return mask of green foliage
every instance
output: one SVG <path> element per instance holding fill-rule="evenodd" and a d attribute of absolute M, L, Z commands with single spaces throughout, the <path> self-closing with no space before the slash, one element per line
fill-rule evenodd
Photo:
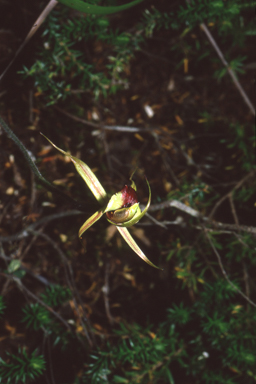
<path fill-rule="evenodd" d="M 25 384 L 34 381 L 37 377 L 41 376 L 45 368 L 45 361 L 42 355 L 38 355 L 36 350 L 29 355 L 27 353 L 25 349 L 19 351 L 17 355 L 6 353 L 9 357 L 8 362 L 6 362 L 0 357 L 0 382 L 8 384 L 19 383 L 23 383 Z"/>
<path fill-rule="evenodd" d="M 119 88 L 128 88 L 128 82 L 125 75 L 128 70 L 129 63 L 142 40 L 142 36 L 118 31 L 111 28 L 108 19 L 104 18 L 98 18 L 93 15 L 87 15 L 86 18 L 82 17 L 74 17 L 69 14 L 68 10 L 62 10 L 62 12 L 56 10 L 48 17 L 43 35 L 43 48 L 39 53 L 40 58 L 32 65 L 30 69 L 24 67 L 23 73 L 26 77 L 31 76 L 35 79 L 35 85 L 39 94 L 42 94 L 49 105 L 55 103 L 59 100 L 63 100 L 77 93 L 86 92 L 92 92 L 97 99 L 100 95 L 106 96 L 110 93 L 115 93 Z M 90 58 L 92 54 L 92 50 L 102 52 L 106 51 L 108 53 L 97 63 L 93 63 Z"/>
<path fill-rule="evenodd" d="M 209 199 L 209 195 L 210 189 L 208 185 L 204 183 L 200 182 L 196 182 L 192 183 L 185 180 L 184 180 L 182 184 L 179 188 L 168 193 L 168 199 L 178 199 L 182 198 L 187 200 L 190 206 L 197 209 L 203 204 L 205 207 L 205 204 L 209 204 L 212 201 Z"/>
<path fill-rule="evenodd" d="M 38 330 L 42 328 L 42 327 L 46 327 L 48 328 L 51 322 L 49 311 L 38 303 L 33 304 L 31 303 L 32 304 L 27 304 L 23 309 L 24 315 L 22 321 L 26 323 L 26 327 L 28 328 L 32 327 L 34 330 Z"/>
<path fill-rule="evenodd" d="M 150 11 L 146 10 L 144 14 L 144 19 L 146 35 L 148 37 L 152 36 L 154 29 L 158 29 L 162 28 L 169 29 L 176 29 L 184 27 L 191 29 L 197 26 L 201 23 L 204 22 L 208 24 L 211 23 L 212 25 L 217 24 L 219 33 L 221 34 L 233 31 L 232 28 L 238 26 L 238 16 L 242 17 L 241 13 L 244 8 L 249 7 L 253 8 L 255 6 L 254 2 L 245 4 L 241 1 L 231 0 L 226 1 L 220 0 L 213 1 L 209 0 L 191 0 L 183 5 L 179 5 L 176 12 L 162 12 L 152 6 Z M 249 26 L 243 26 L 246 30 Z M 241 20 L 240 22 L 240 28 L 241 26 Z"/>
<path fill-rule="evenodd" d="M 153 322 L 149 314 L 145 313 L 141 323 L 126 324 L 123 319 L 113 336 L 111 327 L 97 340 L 99 347 L 93 351 L 89 360 L 87 355 L 83 354 L 83 383 L 150 383 L 154 384 L 189 382 L 197 384 L 252 384 L 256 382 L 256 333 L 255 329 L 256 310 L 239 292 L 246 293 L 246 299 L 255 301 L 255 237 L 243 232 L 217 231 L 207 227 L 209 222 L 191 217 L 183 221 L 184 225 L 172 227 L 167 236 L 159 240 L 158 252 L 164 263 L 166 275 L 161 275 L 167 287 L 161 294 L 169 299 L 165 317 Z M 212 48 L 197 26 L 204 21 L 226 48 L 225 56 L 237 76 L 243 75 L 246 56 L 237 54 L 236 46 L 244 44 L 255 32 L 252 23 L 243 23 L 246 14 L 254 4 L 231 0 L 194 0 L 175 5 L 163 12 L 155 8 L 145 9 L 143 18 L 127 32 L 116 27 L 118 21 L 102 17 L 75 15 L 67 9 L 57 8 L 46 21 L 42 41 L 43 48 L 38 48 L 38 59 L 32 67 L 24 69 L 24 73 L 35 80 L 35 85 L 43 101 L 48 104 L 74 99 L 79 102 L 78 95 L 87 92 L 95 97 L 106 96 L 128 86 L 129 65 L 137 50 L 152 41 L 158 30 L 174 42 L 168 50 L 184 82 L 186 77 L 183 71 L 184 58 L 188 58 L 192 76 L 197 76 L 197 66 L 205 67 L 212 75 L 225 82 L 227 71 L 216 57 L 210 54 Z M 197 134 L 187 125 L 189 136 L 180 125 L 177 142 L 181 143 L 179 149 L 189 167 L 196 167 L 196 172 L 180 178 L 180 186 L 167 194 L 167 199 L 178 199 L 205 215 L 211 209 L 215 200 L 229 192 L 241 177 L 255 168 L 255 128 L 235 118 L 231 121 L 225 120 L 217 108 L 211 106 L 209 110 L 195 111 L 190 124 L 198 127 L 199 137 L 202 132 L 210 137 L 219 134 L 218 145 L 223 147 L 223 163 L 217 177 L 206 172 L 206 178 L 200 177 L 205 169 L 210 169 L 209 157 L 197 164 Z M 79 355 L 79 338 L 86 344 L 83 332 L 77 325 L 78 338 L 74 341 L 52 313 L 39 303 L 25 305 L 21 321 L 33 332 L 47 336 L 51 347 L 58 344 Z M 17 355 L 11 355 L 7 363 L 0 361 L 0 375 L 3 382 L 28 382 L 44 371 L 44 360 L 34 352 L 28 357 L 24 349 Z M 230 198 L 241 212 L 254 209 L 256 188 L 254 177 L 235 190 Z M 59 313 L 59 307 L 72 297 L 70 290 L 60 286 L 50 286 L 40 296 L 41 300 Z M 22 278 L 21 263 L 17 260 L 11 260 L 5 273 Z M 225 268 L 224 272 L 205 234 L 219 253 Z M 98 248 L 98 269 L 102 267 L 105 250 Z M 217 211 L 227 223 L 225 209 Z M 2 296 L 0 299 L 0 315 L 5 307 Z M 91 316 L 95 325 L 98 319 L 92 310 Z M 190 138 L 196 143 L 190 152 Z M 74 326 L 75 320 L 68 318 L 67 323 Z M 161 281 L 154 276 L 153 284 L 157 285 Z M 99 301 L 100 292 L 91 301 Z M 129 293 L 127 300 L 134 299 L 133 293 Z M 236 170 L 235 179 L 228 175 Z M 166 217 L 178 212 L 174 209 Z M 88 290 L 87 281 L 83 288 Z"/>
<path fill-rule="evenodd" d="M 213 1 L 207 0 L 193 0 L 182 5 L 177 5 L 172 12 L 161 11 L 154 7 L 145 9 L 142 19 L 133 26 L 133 33 L 115 28 L 107 16 L 99 16 L 87 14 L 86 17 L 71 13 L 69 9 L 64 7 L 55 9 L 49 16 L 44 24 L 45 28 L 42 37 L 42 43 L 38 50 L 38 58 L 30 68 L 24 67 L 22 72 L 25 77 L 33 77 L 37 93 L 48 106 L 73 97 L 78 99 L 85 92 L 97 99 L 101 96 L 107 97 L 121 89 L 129 89 L 128 79 L 131 61 L 144 44 L 146 39 L 153 37 L 155 32 L 162 28 L 172 30 L 182 38 L 170 48 L 175 52 L 177 67 L 181 66 L 185 57 L 193 58 L 197 62 L 207 59 L 210 54 L 209 44 L 205 39 L 197 38 L 193 40 L 187 38 L 193 28 L 197 26 L 202 22 L 210 23 L 213 29 L 222 36 L 222 41 L 227 43 L 230 48 L 226 53 L 229 57 L 230 67 L 238 74 L 244 74 L 243 68 L 245 57 L 234 57 L 234 49 L 238 44 L 242 46 L 255 29 L 252 23 L 246 24 L 243 20 L 243 14 L 247 9 L 242 2 L 231 0 L 226 1 L 220 0 Z M 228 71 L 218 60 L 216 69 L 216 59 L 210 58 L 215 68 L 213 72 L 215 77 L 221 80 Z"/>
<path fill-rule="evenodd" d="M 181 304 L 178 306 L 174 304 L 173 303 L 173 307 L 168 309 L 168 320 L 171 322 L 182 325 L 187 324 L 190 318 L 190 310 L 187 308 L 185 308 L 183 303 L 179 303 Z"/>
<path fill-rule="evenodd" d="M 58 285 L 54 285 L 54 286 L 47 287 L 45 293 L 41 294 L 42 299 L 47 305 L 55 307 L 61 305 L 71 299 L 72 295 L 70 290 L 69 288 Z"/>
<path fill-rule="evenodd" d="M 107 343 L 91 356 L 91 364 L 87 366 L 83 381 L 85 383 L 111 382 L 116 383 L 147 383 L 150 379 L 150 383 L 176 383 L 173 372 L 179 369 L 184 372 L 184 382 L 186 377 L 193 377 L 192 381 L 196 383 L 237 383 L 237 378 L 241 375 L 248 380 L 252 377 L 256 378 L 256 368 L 254 351 L 256 347 L 256 334 L 253 325 L 256 314 L 255 308 L 246 311 L 244 306 L 237 304 L 236 292 L 224 279 L 220 279 L 211 284 L 205 284 L 204 288 L 192 306 L 187 306 L 182 302 L 178 305 L 173 305 L 168 311 L 167 318 L 165 322 L 159 324 L 156 330 L 152 332 L 152 326 L 144 328 L 136 324 L 128 326 L 120 323 L 120 329 L 116 332 L 119 337 L 117 342 Z"/>
<path fill-rule="evenodd" d="M 160 378 L 166 382 L 173 383 L 173 378 L 169 366 L 172 356 L 174 360 L 179 360 L 181 356 L 186 355 L 185 351 L 180 351 L 177 357 L 175 356 L 178 334 L 175 330 L 175 326 L 170 324 L 162 327 L 157 335 L 150 331 L 150 328 L 143 329 L 142 327 L 136 324 L 129 326 L 121 325 L 121 329 L 116 333 L 120 336 L 118 344 L 114 346 L 107 343 L 105 350 L 99 349 L 96 353 L 91 356 L 92 362 L 87 368 L 83 380 L 84 383 L 97 383 L 101 382 L 126 383 L 147 383 L 149 378 L 155 382 Z"/>
<path fill-rule="evenodd" d="M 249 125 L 242 125 L 239 123 L 230 123 L 229 126 L 230 133 L 227 139 L 222 139 L 221 142 L 225 143 L 228 149 L 235 149 L 236 153 L 237 161 L 241 164 L 241 168 L 245 170 L 245 171 L 249 171 L 255 167 L 255 162 L 256 158 L 255 151 L 255 136 L 254 127 Z"/>
<path fill-rule="evenodd" d="M 172 50 L 175 54 L 179 62 L 177 68 L 183 65 L 184 56 L 198 64 L 201 60 L 206 60 L 210 55 L 210 61 L 215 68 L 220 67 L 214 70 L 213 76 L 220 81 L 227 73 L 227 68 L 223 66 L 219 59 L 211 56 L 209 48 L 209 42 L 199 37 L 191 41 L 188 37 L 193 29 L 195 29 L 200 23 L 204 23 L 210 26 L 210 30 L 221 36 L 221 45 L 225 45 L 229 47 L 225 52 L 225 56 L 229 64 L 229 66 L 237 75 L 244 74 L 244 66 L 245 56 L 234 56 L 237 46 L 243 47 L 248 36 L 254 35 L 255 29 L 253 22 L 245 23 L 244 20 L 245 15 L 244 11 L 249 7 L 253 8 L 254 2 L 245 4 L 241 1 L 231 0 L 226 1 L 220 0 L 213 1 L 209 0 L 192 0 L 184 5 L 178 6 L 176 11 L 168 12 L 162 12 L 153 7 L 144 11 L 144 18 L 140 26 L 140 28 L 147 38 L 153 37 L 155 31 L 161 28 L 177 30 L 182 40 L 172 46 Z M 178 59 L 179 55 L 182 58 Z"/>
<path fill-rule="evenodd" d="M 21 263 L 20 260 L 16 259 L 13 259 L 9 264 L 7 269 L 7 273 L 11 274 L 16 277 L 22 279 L 26 274 L 25 269 L 24 271 L 21 267 Z"/>
<path fill-rule="evenodd" d="M 178 14 L 179 20 L 187 24 L 191 27 L 193 27 L 204 21 L 208 23 L 210 22 L 214 23 L 218 22 L 220 26 L 220 30 L 224 30 L 232 26 L 232 19 L 235 18 L 240 11 L 237 1 L 231 0 L 225 2 L 221 0 L 212 1 L 208 0 L 192 0 L 187 3 L 185 8 L 181 6 Z"/>
<path fill-rule="evenodd" d="M 48 310 L 39 303 L 31 303 L 26 305 L 23 309 L 24 317 L 23 315 L 22 321 L 26 323 L 26 328 L 33 328 L 34 330 L 38 330 L 42 328 L 47 329 L 49 333 L 56 328 L 54 325 L 53 319 Z M 57 286 L 52 286 L 47 288 L 45 292 L 40 295 L 45 304 L 52 307 L 55 307 L 62 304 L 67 301 L 71 298 L 71 291 L 67 288 L 56 285 Z"/>

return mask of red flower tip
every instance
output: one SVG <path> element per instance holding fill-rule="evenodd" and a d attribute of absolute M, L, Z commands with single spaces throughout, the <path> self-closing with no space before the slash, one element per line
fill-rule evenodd
<path fill-rule="evenodd" d="M 137 194 L 135 190 L 132 187 L 125 185 L 121 191 L 123 200 L 123 203 L 122 208 L 126 208 L 131 206 L 138 202 Z"/>

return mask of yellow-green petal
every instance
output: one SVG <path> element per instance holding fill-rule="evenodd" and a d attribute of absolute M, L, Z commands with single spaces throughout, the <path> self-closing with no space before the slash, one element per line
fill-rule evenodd
<path fill-rule="evenodd" d="M 94 223 L 100 219 L 104 213 L 102 210 L 100 210 L 95 213 L 88 219 L 86 221 L 81 227 L 78 234 L 80 238 L 87 229 L 91 227 Z"/>
<path fill-rule="evenodd" d="M 130 179 L 131 183 L 131 187 L 136 191 L 137 189 L 136 185 L 132 178 L 137 169 L 136 167 L 135 169 L 132 173 Z"/>
<path fill-rule="evenodd" d="M 121 208 L 123 205 L 124 200 L 122 196 L 122 192 L 118 192 L 113 195 L 112 196 L 110 199 L 104 212 L 114 211 Z"/>
<path fill-rule="evenodd" d="M 96 176 L 95 175 L 87 165 L 79 159 L 69 154 L 55 145 L 55 144 L 44 135 L 42 134 L 54 147 L 62 153 L 70 158 L 74 164 L 76 168 L 76 169 L 87 185 L 97 200 L 103 205 L 106 201 L 106 196 L 107 196 L 106 192 Z"/>
<path fill-rule="evenodd" d="M 151 189 L 147 179 L 146 180 L 148 186 L 149 192 L 149 196 L 147 204 L 143 211 L 141 212 L 140 208 L 139 208 L 134 216 L 130 221 L 128 224 L 123 226 L 131 226 L 137 223 L 146 213 L 147 212 L 151 202 Z M 126 224 L 125 222 L 124 224 Z"/>
<path fill-rule="evenodd" d="M 128 228 L 125 228 L 117 226 L 117 228 L 120 233 L 124 239 L 127 243 L 140 258 L 148 264 L 153 267 L 157 269 L 161 269 L 152 263 L 146 256 L 139 247 L 135 241 L 132 237 L 127 229 Z"/>

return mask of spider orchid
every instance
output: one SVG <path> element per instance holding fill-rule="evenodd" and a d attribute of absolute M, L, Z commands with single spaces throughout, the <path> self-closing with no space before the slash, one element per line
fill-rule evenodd
<path fill-rule="evenodd" d="M 136 224 L 145 214 L 150 206 L 151 198 L 151 190 L 148 182 L 146 178 L 149 191 L 149 196 L 147 204 L 143 211 L 140 209 L 136 191 L 136 185 L 132 179 L 134 171 L 130 178 L 131 186 L 125 185 L 121 191 L 113 195 L 108 202 L 107 194 L 100 182 L 90 168 L 83 162 L 79 159 L 71 155 L 59 148 L 46 137 L 42 134 L 52 145 L 54 147 L 63 154 L 71 159 L 74 164 L 77 171 L 83 179 L 95 197 L 103 207 L 93 214 L 81 227 L 78 234 L 81 239 L 85 231 L 90 227 L 105 214 L 107 219 L 111 224 L 115 225 L 124 239 L 137 255 L 141 258 L 148 264 L 155 268 L 160 269 L 151 262 L 141 250 L 132 237 L 126 227 Z"/>

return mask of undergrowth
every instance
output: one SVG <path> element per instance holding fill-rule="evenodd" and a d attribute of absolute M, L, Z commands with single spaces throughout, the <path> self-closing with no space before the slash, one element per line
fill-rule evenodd
<path fill-rule="evenodd" d="M 58 284 L 41 277 L 43 285 L 37 293 L 28 294 L 26 265 L 16 260 L 15 245 L 1 246 L 1 257 L 4 261 L 0 273 L 28 298 L 17 311 L 18 325 L 30 341 L 18 342 L 0 359 L 0 383 L 40 383 L 42 379 L 54 383 L 53 355 L 57 354 L 60 361 L 69 353 L 71 377 L 64 383 L 126 383 L 179 384 L 191 382 L 198 384 L 252 384 L 256 382 L 256 349 L 255 238 L 252 214 L 255 209 L 255 131 L 248 116 L 237 118 L 235 110 L 232 119 L 222 117 L 211 98 L 211 107 L 202 106 L 196 112 L 194 100 L 187 104 L 187 111 L 193 110 L 191 121 L 184 123 L 176 112 L 177 125 L 169 130 L 165 125 L 154 132 L 158 145 L 147 158 L 154 183 L 161 177 L 162 164 L 152 171 L 153 160 L 163 155 L 165 167 L 173 169 L 173 163 L 181 184 L 162 179 L 165 189 L 153 196 L 153 204 L 177 200 L 183 204 L 183 213 L 174 207 L 171 215 L 162 207 L 154 220 L 163 222 L 152 233 L 153 257 L 157 254 L 164 269 L 161 276 L 141 267 L 128 267 L 120 256 L 126 255 L 126 248 L 108 234 L 110 240 L 103 240 L 103 226 L 91 233 L 96 245 L 87 239 L 91 265 L 84 266 L 73 249 L 72 242 L 61 233 L 62 254 L 55 244 L 53 253 L 46 254 L 51 261 L 59 252 L 65 267 L 66 284 L 61 272 L 56 273 Z M 173 41 L 167 49 L 166 60 L 171 57 L 171 72 L 183 76 L 180 87 L 190 82 L 188 66 L 193 68 L 193 78 L 198 68 L 207 75 L 210 84 L 221 84 L 234 90 L 226 68 L 212 52 L 212 48 L 199 26 L 204 22 L 225 49 L 225 57 L 239 79 L 246 75 L 246 66 L 253 58 L 245 47 L 248 40 L 256 34 L 251 13 L 256 3 L 231 0 L 193 0 L 183 3 L 160 2 L 160 5 L 143 2 L 139 11 L 134 12 L 134 21 L 125 21 L 125 12 L 117 17 L 78 14 L 63 6 L 58 6 L 45 21 L 34 64 L 29 68 L 24 67 L 19 78 L 33 79 L 37 107 L 60 105 L 69 113 L 71 107 L 83 110 L 83 94 L 88 96 L 96 103 L 130 89 L 131 72 L 138 53 L 146 50 L 152 42 Z M 164 299 L 164 319 L 145 312 L 142 318 L 133 319 L 128 308 L 137 306 L 135 312 L 147 302 L 153 313 Z M 208 151 L 205 141 L 199 145 L 200 135 L 219 141 L 214 151 Z M 9 305 L 8 297 L 0 296 L 0 314 L 2 321 Z M 113 306 L 109 309 L 107 284 L 108 276 L 114 288 L 110 293 Z M 164 287 L 155 300 L 150 298 L 156 286 Z M 140 131 L 135 138 L 152 149 Z M 122 306 L 121 315 L 113 319 L 109 313 Z M 110 254 L 113 259 L 115 277 L 109 272 Z M 76 262 L 77 281 L 69 267 Z M 213 220 L 207 218 L 212 209 L 219 214 Z M 69 172 L 64 184 L 73 186 Z M 226 205 L 222 212 L 218 203 L 222 198 Z M 77 140 L 82 143 L 87 137 L 84 132 Z M 42 167 L 53 159 L 49 156 L 41 163 Z M 54 226 L 50 234 L 57 237 L 58 231 Z M 168 163 L 164 151 L 173 159 Z M 91 286 L 82 281 L 91 278 Z M 69 140 L 61 133 L 67 147 Z M 143 228 L 139 239 L 145 240 Z M 177 100 L 175 108 L 181 105 L 183 101 Z M 77 135 L 70 128 L 69 136 Z M 186 217 L 186 207 L 192 209 Z M 40 243 L 37 249 L 40 256 L 41 248 Z M 22 240 L 18 237 L 12 244 Z"/>

